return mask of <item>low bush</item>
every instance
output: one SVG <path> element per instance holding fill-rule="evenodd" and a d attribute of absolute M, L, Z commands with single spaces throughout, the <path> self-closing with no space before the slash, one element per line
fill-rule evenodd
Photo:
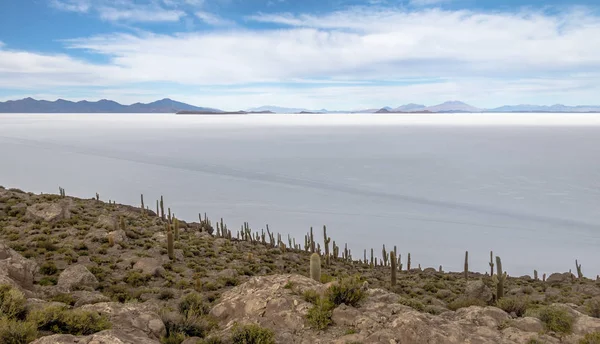
<path fill-rule="evenodd" d="M 589 315 L 596 318 L 600 318 L 600 297 L 596 297 L 591 299 L 586 302 L 586 309 Z"/>
<path fill-rule="evenodd" d="M 538 308 L 528 309 L 525 314 L 527 316 L 532 316 L 541 320 L 544 325 L 545 330 L 548 331 L 554 332 L 560 335 L 570 334 L 572 331 L 574 320 L 573 316 L 566 310 L 558 306 L 544 306 Z"/>
<path fill-rule="evenodd" d="M 183 297 L 179 303 L 179 311 L 182 315 L 186 315 L 191 312 L 197 315 L 205 315 L 209 313 L 210 309 L 209 305 L 205 302 L 203 298 L 199 293 L 195 292 L 191 292 Z"/>
<path fill-rule="evenodd" d="M 241 326 L 237 325 L 233 327 L 232 334 L 232 344 L 275 344 L 274 334 L 271 330 L 260 327 L 259 325 L 252 324 Z"/>
<path fill-rule="evenodd" d="M 78 309 L 70 310 L 62 306 L 49 306 L 42 309 L 34 310 L 27 316 L 27 320 L 35 324 L 39 330 L 62 334 L 83 335 L 89 335 L 107 329 L 111 328 L 111 324 L 106 317 L 95 312 L 82 310 Z"/>
<path fill-rule="evenodd" d="M 9 319 L 15 319 L 24 317 L 26 313 L 26 306 L 25 308 L 26 299 L 24 295 L 18 290 L 8 285 L 0 285 L 0 317 L 5 317 Z"/>
<path fill-rule="evenodd" d="M 483 300 L 475 298 L 466 298 L 462 297 L 464 298 L 459 298 L 453 301 L 448 304 L 448 308 L 451 310 L 456 311 L 457 309 L 464 308 L 472 306 L 477 306 L 484 307 L 487 305 L 486 304 Z"/>
<path fill-rule="evenodd" d="M 520 297 L 506 297 L 501 299 L 496 302 L 496 307 L 501 309 L 510 314 L 514 312 L 518 317 L 522 317 L 531 303 L 528 298 Z"/>
<path fill-rule="evenodd" d="M 28 322 L 20 321 L 4 317 L 0 319 L 0 343 L 5 344 L 26 344 L 31 342 L 37 338 L 38 332 L 36 327 L 34 323 Z"/>
<path fill-rule="evenodd" d="M 314 304 L 308 311 L 307 315 L 307 319 L 310 326 L 318 330 L 322 330 L 328 327 L 332 322 L 332 312 L 335 307 L 328 299 L 319 297 Z"/>
<path fill-rule="evenodd" d="M 600 344 L 600 332 L 592 332 L 594 333 L 589 333 L 584 336 L 579 342 L 579 344 Z"/>
<path fill-rule="evenodd" d="M 355 307 L 362 300 L 367 296 L 362 288 L 362 284 L 359 278 L 355 276 L 356 277 L 349 277 L 340 279 L 337 283 L 335 283 L 327 290 L 326 295 L 329 300 L 333 305 L 337 306 L 341 304 L 344 304 Z"/>
<path fill-rule="evenodd" d="M 40 272 L 41 273 L 45 275 L 52 275 L 56 274 L 58 270 L 54 262 L 47 262 L 43 264 L 42 264 L 39 270 Z"/>
<path fill-rule="evenodd" d="M 425 310 L 425 307 L 423 303 L 418 300 L 405 298 L 404 297 L 400 297 L 398 301 L 401 304 L 412 308 L 416 310 L 421 312 Z"/>

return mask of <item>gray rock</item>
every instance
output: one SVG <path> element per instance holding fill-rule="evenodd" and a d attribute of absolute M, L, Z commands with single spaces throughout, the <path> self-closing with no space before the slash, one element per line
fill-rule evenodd
<path fill-rule="evenodd" d="M 97 292 L 81 291 L 75 291 L 71 293 L 76 301 L 73 307 L 80 307 L 84 305 L 93 304 L 104 302 L 109 302 L 111 299 L 101 293 Z"/>
<path fill-rule="evenodd" d="M 38 268 L 37 264 L 33 261 L 25 258 L 5 244 L 0 241 L 0 283 L 4 283 L 9 284 L 20 289 L 32 290 L 33 287 L 34 275 Z"/>
<path fill-rule="evenodd" d="M 484 284 L 482 280 L 477 280 L 475 281 L 469 281 L 466 286 L 464 294 L 468 298 L 473 298 L 481 300 L 487 303 L 493 299 L 493 295 L 490 289 Z"/>
<path fill-rule="evenodd" d="M 59 335 L 48 336 L 40 338 L 30 344 L 161 344 L 158 340 L 144 336 L 143 333 L 137 332 L 130 333 L 122 330 L 106 330 L 87 336 Z"/>
<path fill-rule="evenodd" d="M 94 289 L 98 287 L 98 281 L 94 275 L 83 265 L 79 264 L 75 264 L 68 267 L 60 274 L 58 279 L 57 286 L 60 290 L 61 289 L 68 291 L 75 290 L 75 288 L 90 287 Z"/>
<path fill-rule="evenodd" d="M 71 200 L 66 200 L 58 203 L 37 203 L 32 205 L 27 208 L 26 214 L 26 218 L 35 221 L 39 220 L 47 222 L 57 222 L 66 219 L 70 219 L 70 208 Z"/>
<path fill-rule="evenodd" d="M 161 276 L 165 271 L 160 261 L 154 258 L 145 257 L 138 260 L 133 266 L 133 270 L 141 270 L 143 274 L 157 276 Z"/>
<path fill-rule="evenodd" d="M 571 273 L 567 272 L 565 273 L 554 273 L 549 276 L 546 280 L 547 283 L 563 283 L 572 282 L 575 276 Z"/>
<path fill-rule="evenodd" d="M 83 306 L 79 309 L 94 311 L 108 316 L 113 326 L 113 330 L 118 330 L 138 336 L 142 335 L 155 340 L 159 340 L 166 332 L 165 326 L 157 312 L 158 310 L 156 305 L 147 303 L 139 304 L 124 304 L 113 302 L 106 302 Z"/>

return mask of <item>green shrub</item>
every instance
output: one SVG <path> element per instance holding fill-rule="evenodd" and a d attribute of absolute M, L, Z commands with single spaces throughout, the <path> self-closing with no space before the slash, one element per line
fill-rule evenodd
<path fill-rule="evenodd" d="M 327 290 L 326 295 L 329 300 L 333 305 L 337 306 L 341 304 L 345 304 L 353 307 L 357 306 L 360 301 L 365 298 L 366 294 L 362 288 L 362 283 L 358 277 L 349 277 L 347 278 L 343 278 L 336 283 L 335 283 Z"/>
<path fill-rule="evenodd" d="M 58 294 L 52 297 L 51 300 L 51 301 L 60 302 L 68 305 L 73 306 L 76 302 L 75 298 L 70 294 L 66 293 L 61 293 L 63 294 Z"/>
<path fill-rule="evenodd" d="M 307 302 L 314 304 L 316 304 L 320 297 L 318 293 L 314 290 L 310 289 L 306 290 L 305 290 L 303 294 L 303 299 Z"/>
<path fill-rule="evenodd" d="M 589 333 L 584 336 L 579 342 L 579 344 L 600 344 L 600 332 L 592 332 L 594 333 Z"/>
<path fill-rule="evenodd" d="M 78 309 L 70 310 L 62 306 L 49 306 L 42 309 L 34 310 L 28 315 L 27 320 L 35 324 L 39 330 L 62 334 L 85 335 L 89 335 L 107 329 L 111 328 L 111 324 L 106 317 L 95 312 L 87 311 Z"/>
<path fill-rule="evenodd" d="M 332 317 L 332 310 L 336 307 L 327 299 L 319 297 L 311 308 L 308 310 L 307 317 L 308 322 L 311 327 L 321 330 L 327 328 L 332 322 L 331 315 Z"/>
<path fill-rule="evenodd" d="M 26 322 L 5 318 L 0 318 L 0 343 L 7 344 L 26 344 L 31 342 L 37 338 L 38 333 L 35 324 L 30 322 Z"/>
<path fill-rule="evenodd" d="M 501 309 L 510 314 L 510 313 L 514 312 L 518 317 L 522 317 L 531 303 L 528 298 L 518 297 L 506 297 L 501 299 L 496 302 L 496 307 Z"/>
<path fill-rule="evenodd" d="M 45 275 L 52 275 L 56 274 L 58 270 L 54 262 L 47 262 L 43 264 L 42 264 L 39 270 L 40 272 L 41 273 Z"/>
<path fill-rule="evenodd" d="M 41 278 L 39 282 L 39 285 L 44 286 L 56 285 L 57 283 L 57 278 L 55 277 L 50 277 L 46 276 L 46 277 Z"/>
<path fill-rule="evenodd" d="M 174 312 L 165 312 L 161 313 L 162 320 L 166 327 L 167 337 L 169 337 L 173 334 L 182 333 L 188 336 L 193 336 L 202 338 L 206 336 L 211 330 L 217 326 L 216 322 L 212 317 L 208 316 L 197 315 L 193 311 L 189 311 L 184 315 Z"/>
<path fill-rule="evenodd" d="M 274 334 L 271 330 L 260 327 L 259 325 L 252 324 L 250 325 L 245 325 L 243 326 L 235 325 L 232 331 L 232 344 L 275 344 Z"/>
<path fill-rule="evenodd" d="M 185 334 L 177 332 L 175 333 L 171 333 L 167 336 L 165 336 L 161 339 L 161 343 L 164 344 L 181 344 L 186 338 Z"/>
<path fill-rule="evenodd" d="M 179 312 L 183 315 L 187 315 L 190 311 L 197 315 L 205 315 L 209 313 L 210 307 L 206 304 L 204 300 L 200 294 L 196 292 L 191 292 L 182 298 L 179 304 Z"/>
<path fill-rule="evenodd" d="M 476 306 L 485 307 L 486 303 L 482 300 L 475 298 L 464 298 L 464 297 L 456 300 L 448 304 L 448 308 L 451 310 L 456 311 L 457 309 L 464 308 L 472 306 Z"/>
<path fill-rule="evenodd" d="M 146 275 L 136 271 L 130 271 L 125 279 L 125 282 L 130 285 L 134 287 L 139 287 L 144 285 L 151 279 L 151 275 Z"/>
<path fill-rule="evenodd" d="M 425 308 L 424 304 L 418 300 L 405 298 L 404 297 L 400 297 L 398 301 L 401 304 L 412 308 L 418 311 L 423 312 Z"/>
<path fill-rule="evenodd" d="M 18 290 L 8 285 L 0 285 L 0 317 L 6 317 L 10 319 L 22 318 L 26 313 L 26 306 L 25 308 L 26 299 L 24 295 Z"/>
<path fill-rule="evenodd" d="M 558 334 L 570 334 L 572 330 L 574 319 L 569 312 L 559 307 L 555 306 L 546 306 L 539 308 L 532 311 L 527 311 L 526 315 L 536 317 L 540 319 L 543 323 L 546 330 L 554 332 Z"/>
<path fill-rule="evenodd" d="M 589 315 L 596 318 L 600 318 L 600 297 L 596 297 L 591 299 L 586 302 L 586 309 Z"/>

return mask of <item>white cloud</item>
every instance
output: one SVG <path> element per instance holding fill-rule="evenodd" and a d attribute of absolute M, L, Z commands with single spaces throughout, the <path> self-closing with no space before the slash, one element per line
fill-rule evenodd
<path fill-rule="evenodd" d="M 177 93 L 202 105 L 234 108 L 264 103 L 300 106 L 346 108 L 343 104 L 352 102 L 357 106 L 396 105 L 406 101 L 432 102 L 450 99 L 472 100 L 476 106 L 486 106 L 498 99 L 532 102 L 537 99 L 565 102 L 595 103 L 598 97 L 588 90 L 599 91 L 600 77 L 590 72 L 600 69 L 600 18 L 582 11 L 565 12 L 559 15 L 549 15 L 542 12 L 496 13 L 480 13 L 468 11 L 445 11 L 437 9 L 413 11 L 370 9 L 361 8 L 324 15 L 256 15 L 249 20 L 281 24 L 284 28 L 255 30 L 237 28 L 233 30 L 170 35 L 146 34 L 117 34 L 74 39 L 66 42 L 67 47 L 102 55 L 111 61 L 106 65 L 96 65 L 64 55 L 48 55 L 0 50 L 0 87 L 29 88 L 62 85 L 121 85 L 125 83 L 162 82 L 183 84 L 190 89 L 215 85 L 234 85 L 228 92 L 237 94 L 233 97 L 208 91 L 206 99 L 194 94 Z M 314 79 L 324 83 L 328 80 L 364 83 L 334 86 L 304 84 L 301 88 L 291 85 L 272 88 L 258 87 L 240 93 L 240 85 L 251 83 L 298 83 Z M 433 79 L 435 83 L 417 83 L 409 86 L 414 78 Z M 386 83 L 391 86 L 368 85 L 364 82 Z"/>
<path fill-rule="evenodd" d="M 83 13 L 88 12 L 91 7 L 90 0 L 51 0 L 50 5 L 55 8 L 63 11 L 74 12 L 78 12 Z"/>
<path fill-rule="evenodd" d="M 217 15 L 207 12 L 203 11 L 199 11 L 195 13 L 198 18 L 204 22 L 209 25 L 218 26 L 228 26 L 236 24 L 232 21 L 223 18 Z"/>
<path fill-rule="evenodd" d="M 409 3 L 412 6 L 420 7 L 421 6 L 426 6 L 439 5 L 441 4 L 450 2 L 452 0 L 410 0 Z"/>
<path fill-rule="evenodd" d="M 179 20 L 186 15 L 185 12 L 177 10 L 167 10 L 155 8 L 133 8 L 127 9 L 106 7 L 102 7 L 98 9 L 101 19 L 111 21 L 149 22 L 174 22 Z"/>

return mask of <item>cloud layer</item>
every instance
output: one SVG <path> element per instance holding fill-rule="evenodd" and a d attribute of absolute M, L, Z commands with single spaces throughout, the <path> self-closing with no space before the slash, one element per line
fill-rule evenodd
<path fill-rule="evenodd" d="M 529 92 L 532 99 L 559 94 L 567 101 L 592 101 L 589 95 L 600 90 L 600 63 L 600 18 L 583 9 L 575 8 L 557 15 L 538 11 L 524 11 L 513 13 L 484 13 L 469 11 L 447 11 L 439 9 L 406 10 L 362 7 L 323 15 L 297 14 L 257 14 L 246 18 L 244 22 L 268 24 L 270 28 L 250 29 L 241 27 L 210 13 L 199 10 L 194 14 L 208 24 L 216 26 L 214 30 L 166 35 L 147 32 L 132 34 L 119 33 L 89 37 L 79 37 L 63 42 L 69 49 L 101 55 L 111 61 L 106 64 L 95 64 L 66 55 L 49 55 L 13 50 L 0 44 L 0 87 L 28 89 L 50 86 L 92 85 L 110 87 L 144 83 L 172 83 L 200 88 L 215 85 L 231 85 L 230 91 L 244 90 L 245 94 L 274 94 L 272 103 L 287 104 L 287 94 L 304 94 L 303 103 L 336 105 L 333 101 L 317 99 L 356 93 L 362 100 L 355 106 L 393 102 L 400 97 L 382 99 L 381 95 L 395 97 L 389 92 L 409 92 L 416 99 L 438 100 L 444 95 L 468 100 L 491 94 L 517 100 Z M 177 9 L 184 1 L 164 1 L 171 9 L 150 15 L 151 8 L 139 7 L 112 12 L 100 6 L 94 8 L 104 20 L 180 20 L 186 13 Z M 61 2 L 71 11 L 91 11 L 84 1 Z M 431 95 L 433 89 L 439 96 Z"/>

